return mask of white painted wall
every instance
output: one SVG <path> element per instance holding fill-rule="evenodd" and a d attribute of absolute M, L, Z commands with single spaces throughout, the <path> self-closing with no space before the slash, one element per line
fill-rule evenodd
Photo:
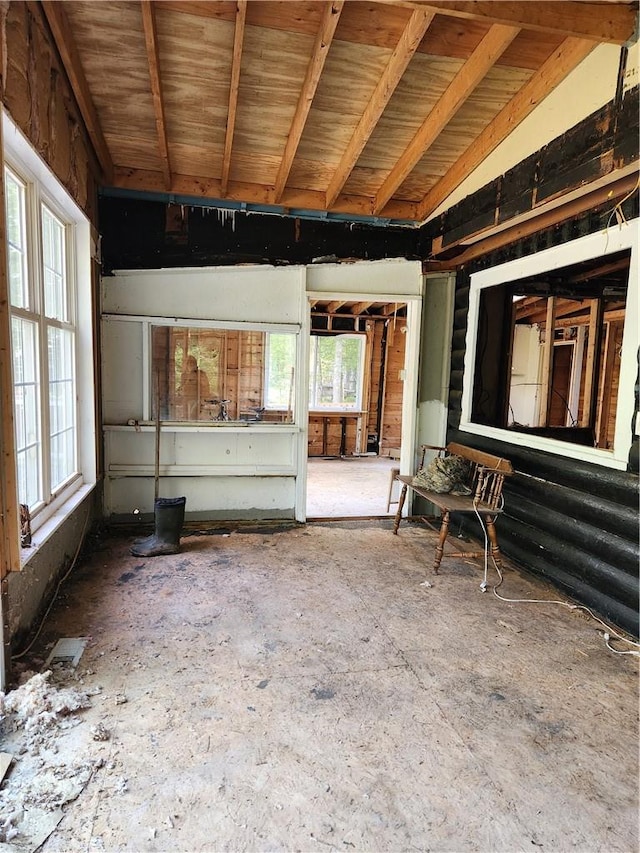
<path fill-rule="evenodd" d="M 541 351 L 539 327 L 519 324 L 514 327 L 514 336 L 509 403 L 509 422 L 515 422 L 521 425 L 530 426 L 538 426 L 539 392 L 539 371 L 541 359 Z"/>

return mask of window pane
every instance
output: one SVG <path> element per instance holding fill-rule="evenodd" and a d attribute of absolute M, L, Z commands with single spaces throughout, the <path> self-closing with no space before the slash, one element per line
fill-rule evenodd
<path fill-rule="evenodd" d="M 25 214 L 25 186 L 9 171 L 5 169 L 5 200 L 7 223 L 8 272 L 9 276 L 10 297 L 12 306 L 23 308 L 30 308 L 26 269 Z"/>
<path fill-rule="evenodd" d="M 12 317 L 12 352 L 14 373 L 15 429 L 16 449 L 18 461 L 18 492 L 20 502 L 32 506 L 42 498 L 41 477 L 41 437 L 39 399 L 37 327 L 35 323 L 21 318 Z"/>
<path fill-rule="evenodd" d="M 155 327 L 152 331 L 152 411 L 154 418 L 158 399 L 161 420 L 196 422 L 245 421 L 269 420 L 275 422 L 291 420 L 293 403 L 292 372 L 295 353 L 295 335 L 278 335 L 256 331 L 191 328 Z M 270 378 L 273 373 L 273 385 L 270 389 Z M 269 342 L 276 339 L 274 347 Z"/>
<path fill-rule="evenodd" d="M 311 338 L 309 394 L 310 398 L 310 408 L 321 409 L 358 409 L 361 404 L 361 395 L 365 338 L 361 335 L 345 335 L 315 336 Z"/>
<path fill-rule="evenodd" d="M 44 294 L 45 310 L 46 316 L 64 321 L 68 319 L 65 266 L 65 229 L 63 223 L 55 217 L 47 207 L 42 206 L 42 238 L 43 260 Z"/>
<path fill-rule="evenodd" d="M 49 392 L 51 484 L 52 491 L 76 471 L 75 436 L 75 375 L 73 357 L 74 336 L 72 332 L 49 326 L 48 336 Z"/>
<path fill-rule="evenodd" d="M 266 406 L 271 409 L 280 409 L 288 412 L 290 417 L 293 404 L 295 352 L 295 336 L 291 334 L 268 334 L 268 357 L 266 383 Z"/>

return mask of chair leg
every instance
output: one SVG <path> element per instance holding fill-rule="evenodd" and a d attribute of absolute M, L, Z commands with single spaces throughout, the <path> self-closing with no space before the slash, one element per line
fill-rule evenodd
<path fill-rule="evenodd" d="M 397 535 L 398 529 L 401 519 L 403 506 L 405 501 L 407 490 L 407 484 L 403 484 L 403 486 L 399 496 L 398 505 L 397 511 L 394 519 L 394 523 L 393 534 Z"/>
<path fill-rule="evenodd" d="M 443 514 L 440 530 L 438 543 L 436 547 L 436 552 L 434 564 L 434 573 L 438 575 L 439 568 L 444 552 L 444 546 L 448 533 L 450 512 L 446 510 Z"/>
<path fill-rule="evenodd" d="M 502 570 L 501 555 L 497 537 L 497 533 L 495 527 L 495 519 L 491 516 L 486 516 L 486 527 L 491 546 L 491 555 L 498 569 Z"/>
<path fill-rule="evenodd" d="M 392 502 L 393 486 L 396 478 L 400 472 L 400 468 L 395 467 L 390 470 L 390 478 L 386 511 L 388 513 Z"/>

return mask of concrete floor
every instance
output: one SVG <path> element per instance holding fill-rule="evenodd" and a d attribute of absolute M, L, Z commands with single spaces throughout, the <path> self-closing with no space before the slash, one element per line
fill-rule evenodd
<path fill-rule="evenodd" d="M 346 457 L 337 459 L 312 458 L 308 459 L 307 478 L 307 518 L 318 518 L 379 517 L 395 514 L 396 505 L 392 503 L 388 512 L 387 505 L 391 468 L 400 466 L 397 460 L 384 457 Z M 393 485 L 392 500 L 397 500 L 399 488 L 397 483 Z"/>
<path fill-rule="evenodd" d="M 482 574 L 476 562 L 448 559 L 440 577 L 429 574 L 435 536 L 420 526 L 405 523 L 394 538 L 389 523 L 342 523 L 288 529 L 185 537 L 180 555 L 142 559 L 129 556 L 130 536 L 107 537 L 73 571 L 48 619 L 30 664 L 38 668 L 58 637 L 91 637 L 73 683 L 96 693 L 76 726 L 58 733 L 55 754 L 35 756 L 35 762 L 83 760 L 95 768 L 42 851 L 523 851 L 634 851 L 638 849 L 638 660 L 609 653 L 592 619 L 554 605 L 508 604 L 478 590 Z M 516 598 L 558 598 L 549 588 L 508 569 L 501 593 Z M 92 739 L 99 724 L 110 733 L 107 742 Z M 20 785 L 20 773 L 13 772 L 4 786 Z M 22 781 L 31 761 L 28 751 L 22 758 Z"/>

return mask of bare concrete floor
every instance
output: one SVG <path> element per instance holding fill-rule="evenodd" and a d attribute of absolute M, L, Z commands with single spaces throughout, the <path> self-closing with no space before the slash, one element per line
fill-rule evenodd
<path fill-rule="evenodd" d="M 328 524 L 271 532 L 185 537 L 181 554 L 144 560 L 129 555 L 130 537 L 112 536 L 75 568 L 47 622 L 38 647 L 42 658 L 58 637 L 91 637 L 77 671 L 82 689 L 99 690 L 76 726 L 59 733 L 55 755 L 41 757 L 42 762 L 76 758 L 93 762 L 92 775 L 42 849 L 46 851 L 546 851 L 634 851 L 638 849 L 638 661 L 610 653 L 590 618 L 552 605 L 507 604 L 479 591 L 481 569 L 464 560 L 448 559 L 439 578 L 429 573 L 435 535 L 408 523 L 395 538 L 386 524 Z M 544 586 L 509 569 L 501 593 L 516 598 L 558 597 Z M 99 724 L 110 734 L 107 742 L 92 739 Z M 10 773 L 4 787 L 19 783 L 19 775 Z"/>
<path fill-rule="evenodd" d="M 387 511 L 387 506 L 391 468 L 400 466 L 397 460 L 384 457 L 347 457 L 338 459 L 310 458 L 308 462 L 307 475 L 307 518 L 335 518 L 383 516 L 396 513 L 396 506 L 393 502 Z M 392 489 L 392 500 L 397 501 L 399 488 L 397 482 Z"/>

